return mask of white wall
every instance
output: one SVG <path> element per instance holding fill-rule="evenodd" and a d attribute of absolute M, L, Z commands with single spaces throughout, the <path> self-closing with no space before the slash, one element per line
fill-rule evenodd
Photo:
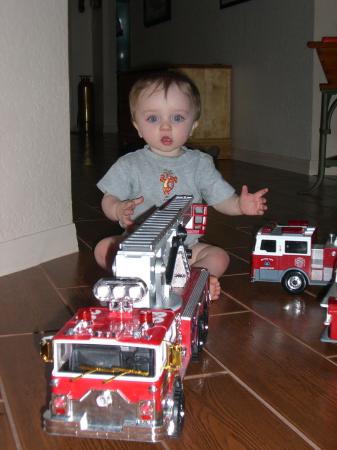
<path fill-rule="evenodd" d="M 187 64 L 191 63 L 206 64 L 216 63 L 231 64 L 233 68 L 232 93 L 232 137 L 234 158 L 269 166 L 305 173 L 309 173 L 311 159 L 317 160 L 318 147 L 314 141 L 313 129 L 317 124 L 312 115 L 320 108 L 316 93 L 318 86 L 316 77 L 313 72 L 314 54 L 307 46 L 307 42 L 314 39 L 314 26 L 318 30 L 317 22 L 327 32 L 337 35 L 336 16 L 337 0 L 253 0 L 220 10 L 218 1 L 190 0 L 172 0 L 172 20 L 147 28 L 143 26 L 142 1 L 131 0 L 131 67 L 155 64 Z M 322 38 L 315 33 L 315 38 Z"/>
<path fill-rule="evenodd" d="M 1 64 L 0 79 L 1 91 L 0 114 L 1 131 L 0 140 L 0 193 L 1 197 L 0 222 L 0 275 L 16 271 L 78 250 L 75 227 L 72 221 L 69 128 L 68 32 L 68 17 L 67 0 L 13 0 L 0 4 L 0 60 Z"/>

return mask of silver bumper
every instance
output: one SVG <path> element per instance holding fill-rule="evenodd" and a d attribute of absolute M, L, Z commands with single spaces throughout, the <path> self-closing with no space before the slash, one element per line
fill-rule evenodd
<path fill-rule="evenodd" d="M 110 427 L 105 428 L 101 426 L 92 426 L 88 425 L 85 429 L 81 424 L 81 420 L 73 420 L 62 417 L 58 418 L 52 417 L 48 409 L 43 416 L 44 430 L 50 434 L 77 437 L 95 438 L 102 439 L 123 440 L 149 442 L 158 442 L 167 438 L 167 427 L 163 425 L 162 426 L 146 425 L 142 424 L 138 425 L 127 425 L 115 429 L 115 430 Z"/>

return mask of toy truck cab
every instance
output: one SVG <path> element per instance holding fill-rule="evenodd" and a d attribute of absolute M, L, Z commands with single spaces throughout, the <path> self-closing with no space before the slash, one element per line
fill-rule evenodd
<path fill-rule="evenodd" d="M 290 293 L 297 294 L 304 291 L 308 284 L 315 285 L 323 285 L 327 284 L 332 280 L 337 256 L 337 243 L 334 235 L 331 235 L 325 245 L 316 244 L 317 228 L 309 225 L 307 221 L 291 221 L 286 225 L 273 224 L 262 227 L 258 232 L 256 236 L 252 257 L 251 281 L 281 282 L 285 290 Z"/>
<path fill-rule="evenodd" d="M 51 382 L 52 390 L 50 407 L 44 414 L 45 427 L 49 433 L 75 436 L 80 435 L 86 437 L 128 439 L 144 441 L 156 441 L 179 432 L 183 417 L 179 413 L 183 408 L 183 395 L 181 387 L 182 368 L 181 349 L 178 343 L 179 337 L 179 325 L 173 312 L 168 310 L 151 311 L 141 310 L 134 310 L 122 318 L 120 313 L 110 312 L 105 308 L 85 308 L 80 310 L 53 339 L 54 364 Z"/>

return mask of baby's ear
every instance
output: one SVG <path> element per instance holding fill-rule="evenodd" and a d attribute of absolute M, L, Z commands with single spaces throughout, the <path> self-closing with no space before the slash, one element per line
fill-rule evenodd
<path fill-rule="evenodd" d="M 144 137 L 141 135 L 141 134 L 138 126 L 134 120 L 132 120 L 132 123 L 133 125 L 136 129 L 140 138 Z"/>
<path fill-rule="evenodd" d="M 190 135 L 191 137 L 193 133 L 196 128 L 198 127 L 199 123 L 198 121 L 195 121 L 192 126 L 190 133 Z"/>

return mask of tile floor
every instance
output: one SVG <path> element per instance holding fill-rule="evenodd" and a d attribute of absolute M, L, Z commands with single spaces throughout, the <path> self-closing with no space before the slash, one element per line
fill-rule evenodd
<path fill-rule="evenodd" d="M 199 363 L 191 363 L 184 384 L 186 399 L 186 413 L 184 431 L 179 441 L 172 439 L 156 444 L 110 441 L 49 436 L 41 428 L 41 415 L 47 404 L 49 369 L 39 358 L 39 343 L 41 336 L 59 329 L 79 306 L 96 304 L 90 288 L 104 273 L 94 263 L 92 248 L 101 237 L 116 232 L 117 227 L 106 220 L 100 210 L 100 194 L 94 184 L 118 156 L 116 141 L 113 135 L 98 139 L 90 146 L 80 142 L 77 136 L 72 136 L 73 206 L 80 252 L 23 271 L 0 278 L 2 317 L 0 324 L 0 450 L 46 450 L 161 449 L 297 449 L 337 449 L 337 346 L 319 342 L 325 313 L 319 305 L 323 289 L 309 287 L 303 295 L 289 296 L 278 284 L 250 283 L 249 277 L 251 248 L 255 229 L 270 219 L 282 222 L 295 218 L 306 219 L 319 226 L 323 241 L 329 232 L 336 231 L 337 215 L 337 179 L 329 176 L 317 191 L 309 195 L 297 195 L 298 191 L 308 186 L 314 180 L 293 173 L 232 161 L 217 161 L 219 169 L 238 190 L 246 182 L 252 191 L 265 186 L 270 187 L 268 212 L 264 218 L 228 217 L 212 212 L 206 237 L 208 241 L 226 248 L 231 257 L 231 266 L 221 280 L 222 292 L 220 300 L 211 306 L 209 338 Z"/>

